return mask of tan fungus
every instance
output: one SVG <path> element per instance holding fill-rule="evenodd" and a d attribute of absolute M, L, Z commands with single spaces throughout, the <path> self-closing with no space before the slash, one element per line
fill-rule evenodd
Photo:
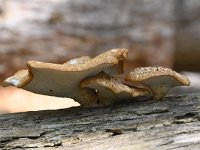
<path fill-rule="evenodd" d="M 157 67 L 144 67 L 138 68 L 130 72 L 125 78 L 125 81 L 116 76 L 116 75 L 124 73 L 124 60 L 127 56 L 128 50 L 126 49 L 112 49 L 101 54 L 93 58 L 88 56 L 84 56 L 77 58 L 72 59 L 63 64 L 46 63 L 35 61 L 29 61 L 27 64 L 28 70 L 23 70 L 19 71 L 12 76 L 3 81 L 3 87 L 10 86 L 15 86 L 35 93 L 53 96 L 62 97 L 66 97 L 71 98 L 75 100 L 81 104 L 81 106 L 89 107 L 107 105 L 111 104 L 115 102 L 122 101 L 129 99 L 135 99 L 141 97 L 148 97 L 152 96 L 158 100 L 162 99 L 166 94 L 170 88 L 177 86 L 187 86 L 191 84 L 188 78 L 172 70 L 167 68 Z"/>
<path fill-rule="evenodd" d="M 81 88 L 90 88 L 96 90 L 98 98 L 99 103 L 100 103 L 103 105 L 108 105 L 113 103 L 116 102 L 133 99 L 140 97 L 144 97 L 145 96 L 149 97 L 151 95 L 148 91 L 144 89 L 134 88 L 132 86 L 132 88 L 122 83 L 124 82 L 116 78 L 111 77 L 105 73 L 103 72 L 102 72 L 97 75 L 93 77 L 91 77 L 82 81 L 80 85 Z"/>
<path fill-rule="evenodd" d="M 121 62 L 126 58 L 128 51 L 127 49 L 113 49 L 99 55 L 91 59 L 87 59 L 87 61 L 83 61 L 78 63 L 69 63 L 70 61 L 64 64 L 60 64 L 46 63 L 35 61 L 29 61 L 27 64 L 28 70 L 22 71 L 19 73 L 17 73 L 13 76 L 6 79 L 3 84 L 4 87 L 11 85 L 36 93 L 41 94 L 53 96 L 64 97 L 72 98 L 78 102 L 83 106 L 89 107 L 93 106 L 97 106 L 97 99 L 94 90 L 85 88 L 81 89 L 79 85 L 81 81 L 87 78 L 95 75 L 102 71 L 106 71 L 109 67 L 112 71 L 111 73 L 116 73 L 123 72 L 123 68 Z M 119 68 L 115 66 L 120 65 Z M 79 60 L 81 59 L 76 59 Z M 112 69 L 113 66 L 113 70 Z"/>
<path fill-rule="evenodd" d="M 155 99 L 159 100 L 163 97 L 165 96 L 169 89 L 178 86 L 189 86 L 190 84 L 190 82 L 188 78 L 168 68 L 158 67 L 140 67 L 142 68 L 137 68 L 129 73 L 126 77 L 125 79 L 128 81 L 133 83 L 134 84 L 140 84 L 144 85 L 149 88 L 152 92 Z"/>

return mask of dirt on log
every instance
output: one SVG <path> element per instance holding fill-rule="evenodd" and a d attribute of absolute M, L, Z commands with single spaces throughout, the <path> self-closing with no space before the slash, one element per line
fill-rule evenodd
<path fill-rule="evenodd" d="M 166 97 L 163 101 L 155 101 L 151 100 L 147 101 L 128 102 L 121 104 L 117 104 L 109 106 L 96 108 L 86 108 L 76 107 L 59 110 L 48 110 L 42 111 L 0 115 L 0 149 L 53 149 L 55 148 L 60 149 L 73 150 L 77 149 L 86 150 L 100 150 L 104 149 L 115 150 L 168 150 L 166 149 L 185 150 L 199 150 L 200 146 L 200 95 L 196 94 L 197 95 L 173 96 Z"/>

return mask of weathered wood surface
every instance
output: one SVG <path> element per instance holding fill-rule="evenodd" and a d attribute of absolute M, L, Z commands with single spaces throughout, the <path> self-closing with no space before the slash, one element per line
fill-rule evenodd
<path fill-rule="evenodd" d="M 186 149 L 199 150 L 200 146 L 200 95 L 188 95 L 186 96 L 174 96 L 165 98 L 163 101 L 158 102 L 154 101 L 132 102 L 104 107 L 98 108 L 84 108 L 76 107 L 67 109 L 31 112 L 12 114 L 5 114 L 0 116 L 0 149 L 31 149 L 35 148 L 42 149 L 53 149 L 57 146 L 57 149 L 68 149 L 73 150 L 78 149 L 85 150 L 89 150 L 93 149 L 98 150 L 106 149 L 133 150 L 158 150 L 175 149 L 179 150 Z"/>

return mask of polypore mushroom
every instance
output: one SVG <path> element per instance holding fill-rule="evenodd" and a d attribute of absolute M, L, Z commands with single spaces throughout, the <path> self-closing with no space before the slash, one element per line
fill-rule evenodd
<path fill-rule="evenodd" d="M 93 77 L 89 77 L 89 78 L 82 81 L 80 85 L 81 88 L 90 88 L 96 90 L 99 103 L 99 104 L 104 105 L 109 105 L 115 102 L 132 99 L 136 97 L 139 97 L 150 96 L 150 94 L 147 90 L 143 89 L 136 88 L 132 88 L 122 83 L 122 81 L 116 78 L 111 77 L 105 73 L 103 72 L 102 72 L 97 75 Z"/>
<path fill-rule="evenodd" d="M 123 72 L 121 65 L 121 60 L 124 60 L 126 58 L 128 50 L 126 49 L 113 49 L 115 50 L 110 50 L 95 57 L 91 59 L 88 59 L 84 61 L 76 63 L 71 63 L 74 61 L 69 61 L 64 64 L 60 64 L 46 63 L 35 61 L 30 61 L 27 63 L 28 71 L 21 71 L 20 74 L 18 73 L 11 77 L 6 79 L 3 84 L 4 87 L 11 85 L 16 86 L 35 93 L 61 97 L 67 97 L 72 98 L 78 102 L 83 106 L 97 106 L 97 99 L 94 90 L 90 89 L 80 89 L 79 85 L 81 81 L 87 78 L 95 75 L 102 71 L 114 68 L 112 73 L 119 72 Z M 120 65 L 120 67 L 116 67 L 116 65 Z M 13 83 L 14 80 L 17 84 Z M 81 58 L 77 58 L 78 61 Z"/>
<path fill-rule="evenodd" d="M 137 68 L 129 73 L 126 77 L 125 79 L 128 81 L 133 83 L 134 84 L 142 84 L 146 86 L 152 91 L 153 95 L 156 100 L 160 100 L 161 98 L 165 96 L 169 89 L 176 86 L 189 86 L 190 84 L 190 82 L 188 78 L 168 68 L 156 67 L 144 67 L 140 68 Z"/>

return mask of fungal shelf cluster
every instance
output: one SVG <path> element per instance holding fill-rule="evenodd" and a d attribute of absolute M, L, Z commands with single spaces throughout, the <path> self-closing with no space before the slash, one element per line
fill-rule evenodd
<path fill-rule="evenodd" d="M 190 82 L 188 78 L 168 68 L 156 67 L 145 67 L 137 68 L 127 74 L 124 74 L 124 60 L 126 59 L 128 53 L 128 49 L 112 49 L 92 58 L 88 56 L 72 59 L 63 64 L 46 63 L 35 61 L 29 61 L 27 64 L 27 70 L 20 70 L 12 76 L 4 80 L 2 87 L 13 86 L 29 91 L 40 94 L 48 95 L 52 96 L 72 98 L 84 107 L 92 107 L 109 105 L 113 103 L 128 100 L 134 100 L 143 97 L 153 98 L 159 100 L 165 96 L 169 89 L 178 86 L 189 86 Z M 123 74 L 124 78 L 121 78 L 120 74 Z"/>

